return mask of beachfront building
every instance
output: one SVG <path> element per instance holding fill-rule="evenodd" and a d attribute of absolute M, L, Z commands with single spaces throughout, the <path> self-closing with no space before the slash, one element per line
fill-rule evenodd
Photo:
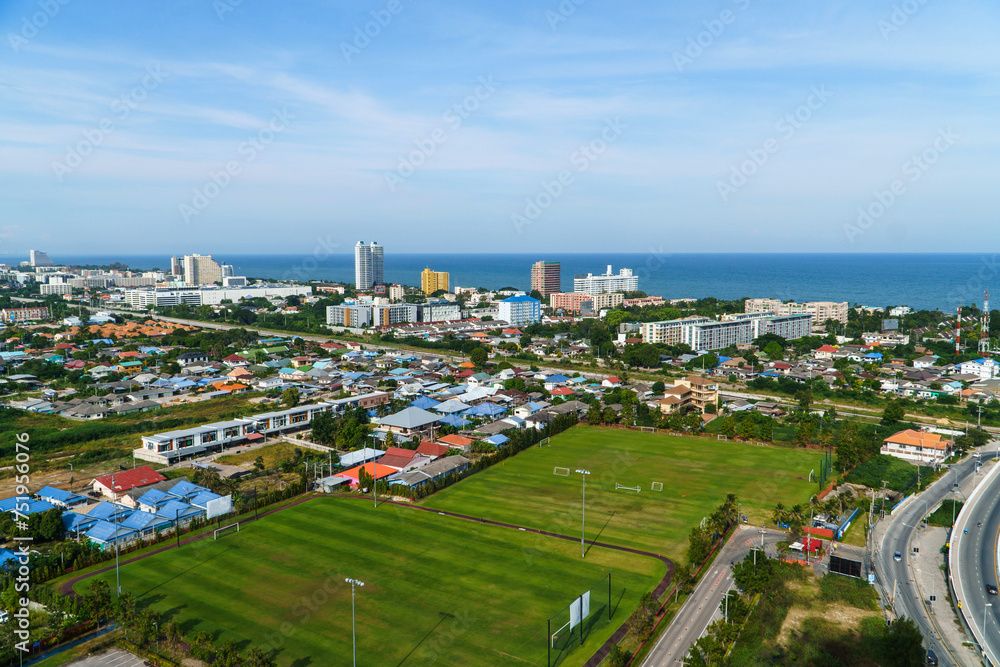
<path fill-rule="evenodd" d="M 421 288 L 425 295 L 430 295 L 438 291 L 448 292 L 449 288 L 449 273 L 434 271 L 429 268 L 425 268 L 421 274 Z"/>
<path fill-rule="evenodd" d="M 532 266 L 531 271 L 531 291 L 537 290 L 544 298 L 561 290 L 561 266 L 559 262 L 536 261 Z"/>
<path fill-rule="evenodd" d="M 609 292 L 632 292 L 638 290 L 638 277 L 633 275 L 632 269 L 622 268 L 617 275 L 612 273 L 612 266 L 608 264 L 606 273 L 601 275 L 587 274 L 579 274 L 574 277 L 574 292 L 593 294 L 599 294 Z"/>
<path fill-rule="evenodd" d="M 359 290 L 370 289 L 375 286 L 384 284 L 384 247 L 373 241 L 367 246 L 360 240 L 355 247 L 355 287 Z"/>
<path fill-rule="evenodd" d="M 768 313 L 780 316 L 786 316 L 806 314 L 811 316 L 813 325 L 823 325 L 829 318 L 846 324 L 848 317 L 849 306 L 847 302 L 839 302 L 823 301 L 799 303 L 790 302 L 785 303 L 777 299 L 762 298 L 758 299 L 747 299 L 744 304 L 745 313 Z"/>

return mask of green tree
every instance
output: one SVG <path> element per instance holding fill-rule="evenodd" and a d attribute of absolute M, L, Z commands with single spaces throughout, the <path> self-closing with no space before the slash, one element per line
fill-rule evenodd
<path fill-rule="evenodd" d="M 665 384 L 661 381 L 656 381 L 651 385 L 651 390 L 654 394 L 659 395 L 663 394 L 665 388 Z"/>
<path fill-rule="evenodd" d="M 894 621 L 890 627 L 885 642 L 885 652 L 886 664 L 895 667 L 919 667 L 924 664 L 923 635 L 912 620 L 904 616 Z"/>
<path fill-rule="evenodd" d="M 771 360 L 780 359 L 784 356 L 784 350 L 782 346 L 773 340 L 764 347 L 763 351 Z"/>
<path fill-rule="evenodd" d="M 905 417 L 905 408 L 901 402 L 897 400 L 898 401 L 890 401 L 883 411 L 881 421 L 882 425 L 889 426 L 893 426 L 901 422 Z"/>
<path fill-rule="evenodd" d="M 257 456 L 254 462 L 254 469 L 259 472 L 263 472 L 265 468 L 265 464 L 263 456 Z"/>
<path fill-rule="evenodd" d="M 292 387 L 283 391 L 281 397 L 284 404 L 288 407 L 294 407 L 298 405 L 300 400 L 300 394 L 297 388 Z"/>
<path fill-rule="evenodd" d="M 109 586 L 107 582 L 102 580 L 93 580 L 83 597 L 84 602 L 83 606 L 86 610 L 89 617 L 96 620 L 108 618 L 113 610 Z"/>
<path fill-rule="evenodd" d="M 587 416 L 587 420 L 589 425 L 594 426 L 601 424 L 601 410 L 595 406 L 591 406 L 588 411 Z"/>
<path fill-rule="evenodd" d="M 244 662 L 244 667 L 274 667 L 275 663 L 268 653 L 265 653 L 260 647 L 251 647 L 247 652 Z"/>
<path fill-rule="evenodd" d="M 488 353 L 485 347 L 479 347 L 474 348 L 470 354 L 470 361 L 478 367 L 483 367 L 488 359 Z"/>
<path fill-rule="evenodd" d="M 739 425 L 736 436 L 743 440 L 749 440 L 753 439 L 756 432 L 755 424 L 754 424 L 753 419 L 748 416 L 742 420 Z"/>
<path fill-rule="evenodd" d="M 766 442 L 771 442 L 773 438 L 774 419 L 768 417 L 765 421 L 762 422 L 760 429 L 760 438 Z"/>

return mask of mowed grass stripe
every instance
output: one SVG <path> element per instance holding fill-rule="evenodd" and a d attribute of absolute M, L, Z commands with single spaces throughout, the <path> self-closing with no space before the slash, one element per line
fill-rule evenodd
<path fill-rule="evenodd" d="M 754 446 L 737 442 L 672 436 L 625 430 L 578 426 L 551 439 L 550 446 L 529 449 L 422 501 L 429 507 L 576 536 L 581 530 L 581 480 L 575 469 L 589 469 L 586 500 L 587 538 L 683 558 L 689 531 L 720 504 L 728 492 L 737 493 L 751 522 L 767 520 L 776 501 L 791 505 L 806 501 L 819 489 L 808 480 L 810 470 L 819 468 L 821 454 L 814 450 Z M 552 473 L 556 466 L 571 470 L 567 478 Z M 640 486 L 640 492 L 615 489 L 616 482 L 629 487 Z M 663 491 L 652 491 L 651 482 L 662 482 Z"/>
<path fill-rule="evenodd" d="M 194 632 L 218 633 L 219 641 L 276 642 L 278 664 L 349 664 L 351 620 L 350 588 L 342 583 L 345 576 L 363 579 L 367 585 L 357 593 L 359 663 L 371 665 L 398 665 L 409 653 L 406 664 L 483 665 L 510 664 L 545 664 L 545 620 L 611 571 L 615 580 L 615 601 L 624 586 L 619 620 L 593 634 L 566 665 L 583 663 L 635 606 L 640 595 L 654 587 L 666 572 L 660 561 L 595 548 L 581 561 L 576 543 L 385 504 L 376 509 L 367 504 L 343 499 L 319 498 L 246 525 L 237 533 L 164 552 L 121 568 L 124 589 L 136 593 L 149 592 L 139 600 L 174 617 L 189 639 Z M 114 571 L 99 576 L 114 584 Z"/>

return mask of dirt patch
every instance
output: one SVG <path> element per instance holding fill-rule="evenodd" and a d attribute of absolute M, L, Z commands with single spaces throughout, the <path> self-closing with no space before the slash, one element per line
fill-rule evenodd
<path fill-rule="evenodd" d="M 839 602 L 837 603 L 815 603 L 808 607 L 796 605 L 790 609 L 783 623 L 777 639 L 778 645 L 787 646 L 793 638 L 793 634 L 801 631 L 804 620 L 810 617 L 821 617 L 826 621 L 847 630 L 857 630 L 863 618 L 878 615 L 874 612 L 860 609 Z"/>

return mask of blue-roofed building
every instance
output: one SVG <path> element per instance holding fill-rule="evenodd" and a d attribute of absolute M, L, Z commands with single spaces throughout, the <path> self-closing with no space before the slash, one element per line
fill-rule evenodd
<path fill-rule="evenodd" d="M 136 503 L 141 510 L 149 512 L 155 512 L 161 507 L 173 500 L 178 500 L 177 497 L 163 490 L 154 488 L 147 491 L 136 500 Z"/>
<path fill-rule="evenodd" d="M 169 489 L 169 493 L 177 497 L 186 501 L 200 493 L 208 491 L 208 488 L 195 484 L 187 479 L 181 479 Z"/>
<path fill-rule="evenodd" d="M 148 537 L 153 535 L 158 530 L 163 530 L 172 526 L 172 521 L 156 514 L 144 511 L 136 511 L 118 524 L 122 527 L 130 529 L 137 533 L 136 537 Z"/>
<path fill-rule="evenodd" d="M 562 384 L 566 383 L 570 381 L 569 377 L 559 373 L 546 377 L 545 382 L 555 384 Z"/>
<path fill-rule="evenodd" d="M 508 438 L 502 434 L 498 434 L 482 439 L 481 442 L 485 442 L 497 447 L 498 447 L 508 442 L 510 438 Z"/>
<path fill-rule="evenodd" d="M 88 516 L 98 519 L 114 521 L 120 521 L 134 511 L 125 506 L 107 501 L 102 501 L 88 511 Z"/>
<path fill-rule="evenodd" d="M 28 499 L 24 502 L 18 503 L 18 497 L 13 497 L 0 500 L 0 512 L 13 512 L 19 509 L 21 514 L 28 516 L 50 510 L 56 507 L 46 500 L 38 500 Z"/>
<path fill-rule="evenodd" d="M 45 486 L 35 494 L 42 500 L 44 500 L 59 508 L 66 509 L 72 508 L 88 502 L 87 498 L 78 494 L 48 486 Z"/>
<path fill-rule="evenodd" d="M 452 426 L 456 428 L 462 428 L 472 423 L 472 422 L 458 415 L 446 415 L 440 419 L 440 423 Z"/>
<path fill-rule="evenodd" d="M 174 521 L 178 521 L 183 525 L 205 514 L 204 510 L 193 506 L 186 503 L 175 500 L 170 502 L 158 509 L 157 514 L 162 517 Z"/>
<path fill-rule="evenodd" d="M 192 506 L 205 510 L 208 508 L 208 503 L 222 498 L 224 497 L 209 491 L 205 490 L 193 496 L 189 501 Z"/>
<path fill-rule="evenodd" d="M 71 511 L 67 511 L 62 514 L 62 519 L 66 532 L 74 537 L 78 537 L 80 533 L 84 533 L 91 527 L 99 521 L 99 519 L 75 512 Z"/>
<path fill-rule="evenodd" d="M 136 539 L 138 535 L 136 530 L 114 523 L 102 520 L 93 525 L 86 531 L 85 536 L 104 550 L 113 547 L 117 544 L 122 546 Z"/>
<path fill-rule="evenodd" d="M 493 417 L 505 413 L 506 409 L 496 404 L 492 403 L 484 402 L 472 408 L 465 413 L 467 416 L 484 417 Z"/>
<path fill-rule="evenodd" d="M 431 398 L 425 396 L 421 396 L 412 402 L 410 406 L 425 410 L 431 410 L 437 408 L 441 403 Z"/>

